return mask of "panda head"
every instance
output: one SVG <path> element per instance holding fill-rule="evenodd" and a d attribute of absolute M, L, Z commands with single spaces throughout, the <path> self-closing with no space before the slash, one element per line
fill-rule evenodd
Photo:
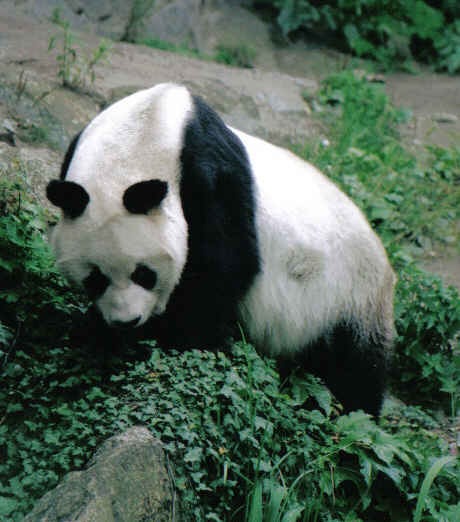
<path fill-rule="evenodd" d="M 181 129 L 185 123 L 190 104 L 188 92 L 178 86 L 158 86 L 121 100 L 99 115 L 69 146 L 61 171 L 61 179 L 51 181 L 47 188 L 47 198 L 62 210 L 62 218 L 51 232 L 50 241 L 60 270 L 66 277 L 84 288 L 110 326 L 140 326 L 153 316 L 162 314 L 183 270 L 187 255 L 187 225 L 182 212 L 179 194 L 178 177 L 180 158 Z M 182 111 L 175 111 L 180 104 Z"/>

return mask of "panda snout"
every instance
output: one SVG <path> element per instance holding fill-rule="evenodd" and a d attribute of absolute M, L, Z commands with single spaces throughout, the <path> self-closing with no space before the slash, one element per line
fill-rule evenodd
<path fill-rule="evenodd" d="M 119 329 L 127 329 L 134 328 L 139 325 L 139 324 L 141 320 L 141 316 L 139 316 L 132 320 L 127 321 L 123 321 L 117 320 L 111 322 L 110 325 L 111 327 Z"/>

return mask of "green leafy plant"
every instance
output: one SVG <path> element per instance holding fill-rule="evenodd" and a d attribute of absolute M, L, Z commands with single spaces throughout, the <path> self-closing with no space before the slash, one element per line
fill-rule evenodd
<path fill-rule="evenodd" d="M 214 56 L 215 61 L 229 65 L 246 68 L 252 68 L 254 65 L 254 61 L 256 54 L 255 50 L 246 44 L 230 45 L 221 43 L 216 48 Z"/>
<path fill-rule="evenodd" d="M 450 456 L 446 456 L 437 459 L 432 465 L 428 471 L 424 480 L 421 486 L 417 502 L 417 504 L 414 516 L 414 522 L 420 522 L 424 505 L 426 502 L 430 488 L 437 475 L 441 472 L 442 468 L 447 464 L 454 461 L 456 457 Z"/>
<path fill-rule="evenodd" d="M 144 39 L 135 40 L 137 44 L 145 45 L 152 48 L 167 51 L 173 52 L 187 56 L 204 60 L 210 60 L 211 58 L 197 50 L 191 48 L 185 44 L 181 45 L 174 44 L 160 39 L 152 38 Z"/>
<path fill-rule="evenodd" d="M 460 70 L 460 20 L 456 19 L 452 25 L 447 27 L 436 41 L 435 44 L 440 57 L 440 67 L 447 70 L 448 72 L 452 74 Z"/>
<path fill-rule="evenodd" d="M 11 177 L 0 171 L 0 177 L 5 176 L 0 188 L 0 214 L 1 218 L 0 235 L 0 301 L 2 308 L 0 319 L 1 328 L 0 341 L 8 348 L 3 356 L 7 359 L 12 348 L 10 342 L 14 342 L 24 329 L 35 328 L 37 336 L 43 332 L 39 318 L 52 309 L 55 321 L 59 321 L 60 313 L 81 308 L 72 298 L 72 292 L 68 293 L 69 300 L 61 291 L 66 285 L 54 267 L 54 260 L 43 237 L 45 228 L 44 212 L 26 196 L 26 175 L 21 164 L 16 162 L 17 173 Z M 40 309 L 36 308 L 39 301 Z"/>
<path fill-rule="evenodd" d="M 152 48 L 172 52 L 206 61 L 214 61 L 228 65 L 245 68 L 252 68 L 255 55 L 255 51 L 248 46 L 243 44 L 239 45 L 231 45 L 219 44 L 212 56 L 191 48 L 185 44 L 181 45 L 174 44 L 160 39 L 148 38 L 135 40 L 137 44 L 145 45 Z"/>
<path fill-rule="evenodd" d="M 438 277 L 425 273 L 413 265 L 409 265 L 399 271 L 399 281 L 397 289 L 396 310 L 396 324 L 399 337 L 394 361 L 396 386 L 406 397 L 411 389 L 417 389 L 419 400 L 438 401 L 442 402 L 454 418 L 459 407 L 460 377 L 460 298 L 455 288 L 446 288 Z"/>
<path fill-rule="evenodd" d="M 133 0 L 130 15 L 129 21 L 122 39 L 124 41 L 138 43 L 137 41 L 139 32 L 142 30 L 144 24 L 144 20 L 148 15 L 154 5 L 154 0 Z"/>
<path fill-rule="evenodd" d="M 329 39 L 344 50 L 351 51 L 358 56 L 373 59 L 385 68 L 405 65 L 411 58 L 432 64 L 439 69 L 447 70 L 452 73 L 460 70 L 459 10 L 451 2 L 434 3 L 422 0 L 396 0 L 384 2 L 376 0 L 367 0 L 312 2 L 304 0 L 258 0 L 251 3 L 256 7 L 269 6 L 275 11 L 278 23 L 285 36 L 303 29 L 325 35 L 329 35 Z"/>
<path fill-rule="evenodd" d="M 19 125 L 19 134 L 22 140 L 29 143 L 46 143 L 49 139 L 49 132 L 45 127 L 39 126 L 33 123 L 23 122 Z"/>
<path fill-rule="evenodd" d="M 53 12 L 52 20 L 61 30 L 60 34 L 52 36 L 49 41 L 48 51 L 52 50 L 60 43 L 60 50 L 56 57 L 58 65 L 58 76 L 61 80 L 63 86 L 72 89 L 83 89 L 95 82 L 95 66 L 108 58 L 110 46 L 107 40 L 101 40 L 98 46 L 88 55 L 84 55 L 82 50 L 76 47 L 77 40 L 70 28 L 70 22 L 61 18 L 60 12 L 57 7 Z"/>
<path fill-rule="evenodd" d="M 456 224 L 460 214 L 457 202 L 460 197 L 460 148 L 443 149 L 431 146 L 423 164 L 419 163 L 414 154 L 405 149 L 398 133 L 398 124 L 408 119 L 408 111 L 397 109 L 391 105 L 381 85 L 368 82 L 365 77 L 348 70 L 325 79 L 318 94 L 318 100 L 324 110 L 318 114 L 328 129 L 328 141 L 318 140 L 296 149 L 298 153 L 318 166 L 344 189 L 363 210 L 377 230 L 390 252 L 399 251 L 402 244 L 412 253 L 431 247 L 434 241 L 441 241 L 451 244 L 457 240 Z"/>

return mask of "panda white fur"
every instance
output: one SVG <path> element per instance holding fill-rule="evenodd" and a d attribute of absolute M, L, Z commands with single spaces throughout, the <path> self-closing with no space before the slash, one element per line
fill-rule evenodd
<path fill-rule="evenodd" d="M 51 242 L 61 271 L 69 278 L 85 286 L 108 325 L 146 328 L 165 347 L 219 347 L 237 322 L 260 351 L 277 357 L 282 370 L 303 363 L 308 371 L 321 375 L 347 411 L 360 408 L 377 416 L 381 406 L 389 352 L 393 337 L 393 290 L 395 278 L 382 245 L 357 207 L 330 181 L 315 168 L 289 152 L 225 125 L 218 115 L 199 98 L 192 96 L 185 87 L 173 84 L 161 84 L 122 99 L 98 115 L 71 144 L 63 162 L 60 179 L 51 181 L 46 189 L 49 200 L 63 210 L 63 217 L 52 232 Z"/>

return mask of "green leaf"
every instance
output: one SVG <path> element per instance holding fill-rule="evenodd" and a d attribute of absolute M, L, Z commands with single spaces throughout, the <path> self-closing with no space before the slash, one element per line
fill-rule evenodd
<path fill-rule="evenodd" d="M 284 487 L 274 482 L 269 482 L 269 488 L 270 496 L 269 503 L 267 508 L 266 517 L 267 522 L 275 522 L 280 520 L 281 512 L 281 504 L 285 498 L 287 494 L 287 489 Z"/>
<path fill-rule="evenodd" d="M 374 51 L 374 47 L 371 43 L 361 36 L 357 28 L 354 24 L 347 24 L 343 29 L 344 34 L 351 49 L 355 51 L 358 56 L 361 56 L 366 54 L 370 54 Z"/>
<path fill-rule="evenodd" d="M 184 456 L 184 462 L 193 463 L 195 463 L 201 461 L 203 457 L 203 449 L 199 447 L 198 447 L 188 450 Z"/>
<path fill-rule="evenodd" d="M 18 502 L 14 499 L 10 497 L 8 497 L 0 496 L 0 516 L 3 517 L 11 516 L 16 509 L 18 505 Z"/>
<path fill-rule="evenodd" d="M 70 408 L 69 408 L 68 404 L 64 403 L 56 409 L 56 413 L 57 413 L 63 417 L 71 417 L 74 415 L 74 411 Z"/>
<path fill-rule="evenodd" d="M 258 480 L 256 483 L 251 495 L 250 499 L 250 507 L 247 522 L 263 522 L 263 511 L 262 488 L 262 481 Z"/>
<path fill-rule="evenodd" d="M 414 522 L 420 522 L 421 518 L 428 496 L 428 494 L 433 482 L 442 470 L 444 466 L 456 460 L 456 457 L 452 456 L 446 456 L 437 459 L 432 465 L 428 471 L 424 479 L 418 496 L 416 508 L 414 516 Z"/>
<path fill-rule="evenodd" d="M 413 9 L 411 9 L 410 13 L 414 26 L 414 30 L 421 38 L 431 38 L 434 40 L 438 35 L 437 33 L 443 28 L 444 22 L 444 17 L 441 11 L 430 6 L 423 1 L 420 0 L 415 2 Z"/>
<path fill-rule="evenodd" d="M 282 519 L 282 522 L 297 522 L 300 518 L 305 508 L 300 506 L 296 506 L 293 508 L 288 510 L 284 515 Z"/>

